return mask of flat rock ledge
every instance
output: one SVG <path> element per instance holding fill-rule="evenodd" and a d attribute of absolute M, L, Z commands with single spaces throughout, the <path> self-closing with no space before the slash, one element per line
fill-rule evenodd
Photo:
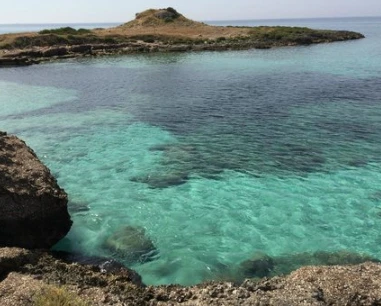
<path fill-rule="evenodd" d="M 61 304 L 66 305 L 175 305 L 290 305 L 381 305 L 381 265 L 376 263 L 367 263 L 350 266 L 326 266 L 316 267 L 312 266 L 299 269 L 286 276 L 257 280 L 247 280 L 239 285 L 226 282 L 206 283 L 191 287 L 183 287 L 175 285 L 152 287 L 145 287 L 136 272 L 129 269 L 118 266 L 110 271 L 99 266 L 83 265 L 63 261 L 46 252 L 40 251 L 33 251 L 16 248 L 0 248 L 0 306 L 36 305 L 36 300 L 43 298 L 48 299 L 49 294 L 60 295 L 65 292 L 66 299 L 75 299 L 75 303 Z"/>
<path fill-rule="evenodd" d="M 67 234 L 72 224 L 67 208 L 67 195 L 64 190 L 59 187 L 55 179 L 51 174 L 48 168 L 42 164 L 32 149 L 29 148 L 23 141 L 16 137 L 8 135 L 4 132 L 0 132 L 0 247 L 13 246 L 28 248 L 50 248 Z"/>
<path fill-rule="evenodd" d="M 245 41 L 233 41 L 225 38 L 220 41 L 208 42 L 206 41 L 199 44 L 191 43 L 176 43 L 172 44 L 163 42 L 159 40 L 151 42 L 140 40 L 134 42 L 110 43 L 93 43 L 74 45 L 62 45 L 36 46 L 19 49 L 0 49 L 0 67 L 21 66 L 26 66 L 46 62 L 73 58 L 92 57 L 110 55 L 119 55 L 149 53 L 193 52 L 202 51 L 219 51 L 236 50 L 259 49 L 269 49 L 274 47 L 297 46 L 326 43 L 359 39 L 364 38 L 363 34 L 347 31 L 337 31 L 333 34 L 328 34 L 322 37 L 313 35 L 291 40 L 270 40 L 252 39 Z"/>

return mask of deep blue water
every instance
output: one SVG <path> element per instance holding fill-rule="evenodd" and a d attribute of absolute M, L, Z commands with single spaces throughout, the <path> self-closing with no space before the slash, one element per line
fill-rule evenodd
<path fill-rule="evenodd" d="M 148 284 L 178 283 L 191 284 L 215 278 L 227 267 L 233 267 L 259 251 L 273 256 L 325 250 L 330 251 L 346 250 L 381 257 L 381 18 L 344 18 L 265 21 L 268 26 L 274 24 L 360 31 L 367 36 L 361 40 L 311 46 L 245 51 L 139 55 L 72 60 L 26 67 L 0 69 L 0 129 L 24 138 L 50 168 L 70 197 L 70 210 L 74 223 L 72 231 L 56 248 L 103 256 L 111 256 L 135 268 Z M 110 252 L 105 246 L 106 239 L 120 228 L 129 225 L 143 227 L 159 251 L 152 262 L 130 264 L 119 252 Z M 264 21 L 218 22 L 218 24 L 259 25 Z"/>

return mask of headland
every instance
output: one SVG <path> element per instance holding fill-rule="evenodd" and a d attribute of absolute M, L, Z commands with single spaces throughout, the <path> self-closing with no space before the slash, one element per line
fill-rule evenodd
<path fill-rule="evenodd" d="M 150 9 L 136 15 L 134 20 L 113 28 L 102 28 L 90 30 L 84 29 L 74 29 L 69 27 L 57 29 L 48 29 L 38 32 L 7 34 L 0 35 L 0 66 L 13 66 L 28 65 L 60 59 L 94 56 L 160 52 L 219 51 L 228 50 L 265 49 L 288 46 L 304 46 L 313 44 L 326 43 L 364 38 L 362 34 L 349 31 L 317 30 L 301 27 L 262 26 L 258 27 L 213 26 L 200 22 L 190 20 L 172 8 Z"/>

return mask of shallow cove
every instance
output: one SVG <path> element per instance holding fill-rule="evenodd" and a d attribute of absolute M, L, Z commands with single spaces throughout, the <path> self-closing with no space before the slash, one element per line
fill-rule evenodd
<path fill-rule="evenodd" d="M 381 79 L 379 18 L 357 21 L 321 21 L 320 27 L 348 29 L 366 33 L 366 40 L 306 47 L 215 53 L 145 55 L 69 61 L 23 68 L 0 69 L 0 111 L 1 129 L 22 137 L 49 167 L 70 196 L 70 210 L 75 224 L 68 236 L 56 248 L 100 256 L 114 256 L 118 260 L 123 260 L 102 247 L 106 239 L 121 227 L 131 225 L 143 228 L 158 250 L 157 260 L 131 266 L 143 276 L 143 281 L 148 284 L 180 283 L 186 285 L 224 276 L 224 271 L 249 258 L 258 251 L 274 256 L 311 251 L 334 251 L 344 249 L 380 257 L 381 209 Z"/>

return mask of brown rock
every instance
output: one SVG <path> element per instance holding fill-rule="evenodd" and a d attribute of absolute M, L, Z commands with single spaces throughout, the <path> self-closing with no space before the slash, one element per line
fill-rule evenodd
<path fill-rule="evenodd" d="M 15 246 L 29 248 L 50 248 L 67 234 L 72 224 L 67 209 L 67 195 L 64 190 L 60 188 L 48 168 L 41 163 L 34 152 L 21 140 L 14 136 L 8 136 L 3 133 L 0 136 L 0 247 L 9 246 Z"/>

